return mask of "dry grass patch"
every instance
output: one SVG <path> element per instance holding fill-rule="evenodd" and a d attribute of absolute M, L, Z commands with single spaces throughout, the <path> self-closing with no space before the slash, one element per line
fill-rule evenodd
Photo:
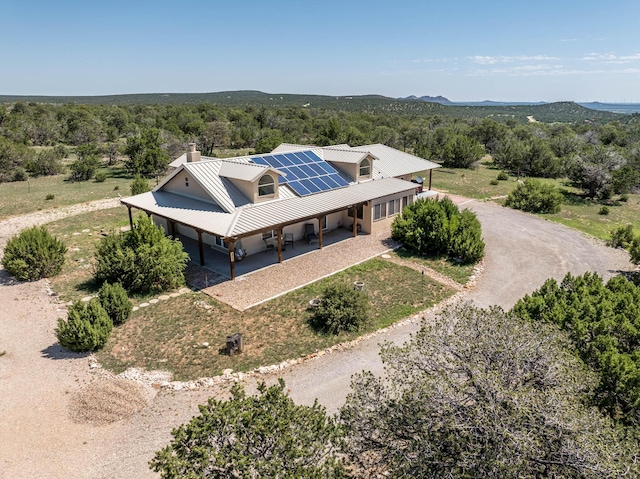
<path fill-rule="evenodd" d="M 473 273 L 475 264 L 461 264 L 445 256 L 425 256 L 413 253 L 403 248 L 400 248 L 389 254 L 395 255 L 400 258 L 422 265 L 450 278 L 463 285 L 466 284 Z"/>
<path fill-rule="evenodd" d="M 129 184 L 132 178 L 127 178 L 123 167 L 112 167 L 98 170 L 105 171 L 108 175 L 107 179 L 101 183 L 92 180 L 81 182 L 72 182 L 68 180 L 69 174 L 32 178 L 27 181 L 0 183 L 0 219 L 30 213 L 35 211 L 52 209 L 101 199 L 116 198 L 120 194 L 127 197 L 130 193 Z M 53 199 L 47 200 L 47 195 L 53 195 Z"/>
<path fill-rule="evenodd" d="M 247 371 L 263 365 L 273 364 L 306 355 L 339 343 L 351 340 L 362 334 L 378 329 L 433 305 L 454 293 L 452 289 L 421 275 L 418 271 L 383 260 L 374 259 L 248 310 L 240 312 L 214 299 L 198 293 L 187 294 L 138 310 L 127 323 L 115 329 L 107 345 L 97 355 L 102 364 L 117 373 L 129 367 L 139 367 L 149 370 L 161 369 L 171 371 L 176 381 L 216 375 L 228 368 L 238 371 Z M 372 317 L 366 328 L 356 333 L 342 333 L 336 336 L 316 333 L 308 324 L 311 312 L 307 309 L 309 300 L 318 296 L 328 284 L 338 282 L 352 284 L 356 280 L 363 281 L 370 300 Z M 226 336 L 238 332 L 242 333 L 245 347 L 242 354 L 230 357 L 223 353 Z"/>

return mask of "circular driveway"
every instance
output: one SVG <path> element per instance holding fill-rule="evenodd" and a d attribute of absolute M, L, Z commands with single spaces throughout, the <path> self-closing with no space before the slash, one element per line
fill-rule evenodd
<path fill-rule="evenodd" d="M 460 207 L 474 210 L 481 222 L 486 246 L 485 269 L 478 281 L 476 288 L 465 297 L 481 307 L 497 305 L 509 310 L 519 298 L 536 290 L 550 277 L 560 280 L 566 273 L 579 274 L 593 270 L 607 279 L 621 270 L 633 269 L 626 252 L 608 247 L 603 243 L 576 231 L 529 214 L 503 207 L 494 203 L 459 199 Z M 384 333 L 365 340 L 349 350 L 323 356 L 285 372 L 283 376 L 295 401 L 311 405 L 315 398 L 331 412 L 335 412 L 342 404 L 349 390 L 351 375 L 366 369 L 380 375 L 384 370 L 378 356 L 379 343 L 383 341 L 404 342 L 419 328 L 419 323 L 406 323 Z"/>
<path fill-rule="evenodd" d="M 185 422 L 198 412 L 197 407 L 217 390 L 160 391 L 144 410 L 127 420 L 103 426 L 92 426 L 73 423 L 66 413 L 67 394 L 95 379 L 88 370 L 87 359 L 65 354 L 56 344 L 53 329 L 60 314 L 55 303 L 48 300 L 43 282 L 14 284 L 0 274 L 0 299 L 5 305 L 5 315 L 0 316 L 0 351 L 7 349 L 7 354 L 0 359 L 0 412 L 3 418 L 3 427 L 0 431 L 0 478 L 63 477 L 74 475 L 93 479 L 119 477 L 157 477 L 148 467 L 148 462 L 158 450 L 169 442 L 171 429 Z M 479 306 L 499 305 L 508 309 L 522 296 L 535 290 L 549 277 L 560 279 L 568 272 L 579 274 L 592 270 L 607 278 L 619 271 L 633 269 L 626 252 L 613 249 L 578 232 L 533 216 L 490 203 L 454 198 L 460 205 L 476 212 L 482 224 L 486 247 L 485 269 L 476 286 L 466 297 Z M 351 376 L 363 369 L 382 374 L 382 366 L 378 358 L 379 343 L 386 340 L 401 343 L 417 330 L 419 324 L 407 322 L 364 340 L 349 349 L 327 354 L 280 372 L 296 403 L 311 404 L 316 399 L 332 413 L 340 407 L 349 391 Z M 9 236 L 19 220 L 23 225 L 28 218 L 5 221 L 0 230 L 0 241 Z M 44 222 L 43 218 L 33 216 L 32 223 Z M 247 382 L 247 390 L 255 388 L 255 381 Z M 275 381 L 277 376 L 267 376 L 267 381 Z"/>

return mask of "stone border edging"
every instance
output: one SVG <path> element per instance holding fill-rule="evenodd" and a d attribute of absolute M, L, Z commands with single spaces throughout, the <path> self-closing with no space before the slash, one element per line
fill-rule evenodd
<path fill-rule="evenodd" d="M 474 267 L 473 273 L 463 289 L 450 297 L 432 306 L 413 315 L 398 321 L 384 328 L 368 333 L 348 342 L 339 343 L 323 350 L 298 358 L 286 360 L 279 363 L 266 366 L 262 366 L 246 372 L 233 372 L 229 369 L 224 370 L 222 375 L 210 377 L 204 377 L 188 381 L 172 381 L 168 380 L 170 373 L 165 371 L 144 371 L 139 368 L 130 368 L 116 376 L 135 381 L 150 386 L 155 389 L 161 389 L 177 391 L 186 390 L 192 390 L 216 386 L 243 381 L 250 377 L 261 377 L 323 356 L 338 351 L 350 349 L 362 342 L 405 324 L 419 322 L 426 314 L 457 302 L 474 289 L 478 279 L 484 271 L 484 259 Z M 92 355 L 89 360 L 91 369 L 103 368 Z"/>

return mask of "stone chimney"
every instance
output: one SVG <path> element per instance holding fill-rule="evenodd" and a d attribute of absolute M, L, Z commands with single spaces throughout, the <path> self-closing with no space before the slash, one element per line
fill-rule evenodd
<path fill-rule="evenodd" d="M 196 143 L 189 143 L 189 149 L 187 152 L 187 162 L 195 162 L 200 161 L 201 157 L 201 156 L 200 152 L 196 150 Z"/>

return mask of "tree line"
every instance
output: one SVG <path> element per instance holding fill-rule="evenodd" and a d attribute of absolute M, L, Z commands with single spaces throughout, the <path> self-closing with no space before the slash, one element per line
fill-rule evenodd
<path fill-rule="evenodd" d="M 115 105 L 49 104 L 17 102 L 0 106 L 0 181 L 21 181 L 27 178 L 69 172 L 72 180 L 91 179 L 99 165 L 111 166 L 123 155 L 126 159 L 125 165 L 132 174 L 151 176 L 163 173 L 169 161 L 184 152 L 188 142 L 195 141 L 205 156 L 226 155 L 232 150 L 244 150 L 257 153 L 267 153 L 282 142 L 323 145 L 347 143 L 352 146 L 381 143 L 451 167 L 471 167 L 489 153 L 498 166 L 517 176 L 550 177 L 567 177 L 592 198 L 606 198 L 615 193 L 629 192 L 640 185 L 640 123 L 635 115 L 626 121 L 601 124 L 585 121 L 578 123 L 520 123 L 513 119 L 500 121 L 490 118 L 451 118 L 442 114 L 410 115 L 390 112 L 383 114 L 307 108 L 294 106 L 270 107 L 264 105 L 235 107 L 206 103 L 195 105 Z M 65 166 L 65 160 L 71 153 L 75 154 L 75 161 Z"/>

